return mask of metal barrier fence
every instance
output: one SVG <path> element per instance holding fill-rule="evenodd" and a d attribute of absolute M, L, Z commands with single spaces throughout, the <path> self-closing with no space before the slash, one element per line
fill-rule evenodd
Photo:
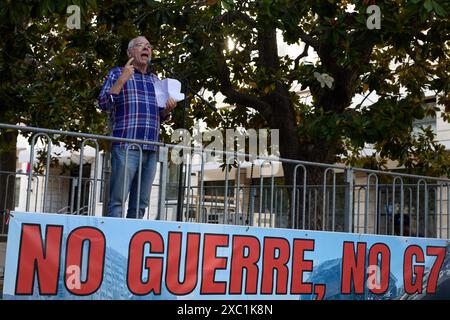
<path fill-rule="evenodd" d="M 158 145 L 158 173 L 153 185 L 151 202 L 144 219 L 177 220 L 208 223 L 348 232 L 422 237 L 449 238 L 450 196 L 449 179 L 405 174 L 397 172 L 380 171 L 270 157 L 258 157 L 252 161 L 242 162 L 237 161 L 233 168 L 227 165 L 222 170 L 217 163 L 206 162 L 206 150 L 152 142 L 4 124 L 0 124 L 0 128 L 32 133 L 29 162 L 31 168 L 26 172 L 0 172 L 1 187 L 10 186 L 13 179 L 15 187 L 4 190 L 0 204 L 3 211 L 11 210 L 103 216 L 106 212 L 110 169 L 108 158 L 99 149 L 99 142 L 124 141 L 142 152 L 142 145 Z M 61 169 L 51 164 L 52 140 L 53 136 L 70 136 L 80 140 L 79 162 L 69 174 L 61 174 Z M 35 146 L 38 138 L 45 140 L 45 167 L 42 172 L 35 171 Z M 172 151 L 184 151 L 187 161 L 177 165 L 170 161 Z M 224 155 L 228 164 L 238 156 L 250 159 L 248 155 L 213 150 L 216 154 Z M 0 234 L 7 234 L 6 216 L 1 217 Z M 89 144 L 96 153 L 87 161 L 84 151 Z M 180 165 L 184 182 L 181 190 L 177 184 Z M 183 191 L 181 213 L 177 202 L 179 190 Z M 289 185 L 284 184 L 285 172 L 292 174 Z M 121 207 L 126 208 L 127 203 L 123 202 Z M 290 165 L 291 171 L 285 170 Z"/>

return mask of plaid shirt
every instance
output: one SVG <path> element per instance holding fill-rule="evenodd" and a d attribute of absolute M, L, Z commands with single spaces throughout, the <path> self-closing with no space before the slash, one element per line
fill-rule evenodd
<path fill-rule="evenodd" d="M 163 109 L 158 107 L 155 96 L 154 83 L 161 80 L 155 75 L 150 73 L 143 74 L 136 70 L 131 78 L 125 84 L 119 94 L 109 94 L 111 88 L 120 76 L 122 71 L 122 67 L 114 67 L 109 73 L 100 93 L 98 100 L 100 109 L 106 111 L 110 111 L 110 119 L 112 127 L 112 136 L 120 138 L 136 139 L 150 141 L 159 141 L 160 120 L 166 120 L 160 117 L 160 113 Z M 141 149 L 154 151 L 158 148 L 153 145 L 143 145 Z M 113 142 L 113 145 L 119 145 L 125 148 L 130 143 L 120 142 Z"/>

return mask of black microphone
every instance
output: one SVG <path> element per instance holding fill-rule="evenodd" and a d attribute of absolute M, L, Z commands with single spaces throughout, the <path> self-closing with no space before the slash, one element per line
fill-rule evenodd
<path fill-rule="evenodd" d="M 162 63 L 168 59 L 166 58 L 156 58 L 154 59 L 150 58 L 148 59 L 148 63 L 149 65 L 158 64 L 164 64 Z"/>

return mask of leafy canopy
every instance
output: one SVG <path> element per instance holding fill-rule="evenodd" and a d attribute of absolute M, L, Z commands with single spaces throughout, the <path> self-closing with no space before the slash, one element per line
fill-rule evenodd
<path fill-rule="evenodd" d="M 317 0 L 202 1 L 176 0 L 154 1 L 75 1 L 82 9 L 81 30 L 68 30 L 66 25 L 68 1 L 39 1 L 15 2 L 3 0 L 0 13 L 1 42 L 0 62 L 1 78 L 0 97 L 2 122 L 22 122 L 32 125 L 75 131 L 104 132 L 105 121 L 95 108 L 95 101 L 107 70 L 115 65 L 124 64 L 126 45 L 131 37 L 144 34 L 156 48 L 154 55 L 171 57 L 169 66 L 195 89 L 224 94 L 226 102 L 234 107 L 213 113 L 199 101 L 192 97 L 185 127 L 191 127 L 194 119 L 203 119 L 209 127 L 268 127 L 281 129 L 281 156 L 324 162 L 334 162 L 341 156 L 347 156 L 346 161 L 353 164 L 361 160 L 356 155 L 368 143 L 372 144 L 382 159 L 391 158 L 406 166 L 428 168 L 429 161 L 440 165 L 435 174 L 444 174 L 448 159 L 444 149 L 435 143 L 435 137 L 426 130 L 419 136 L 411 135 L 413 121 L 438 112 L 450 112 L 449 49 L 449 22 L 450 2 L 441 0 L 354 0 L 329 1 Z M 374 4 L 381 9 L 381 29 L 367 29 L 367 7 Z M 425 89 L 438 94 L 438 100 L 447 110 L 423 109 Z M 280 39 L 287 44 L 297 44 L 299 49 L 296 56 L 279 53 Z M 361 94 L 367 97 L 366 103 L 376 95 L 376 102 L 352 106 L 352 98 Z M 306 105 L 298 94 L 298 90 L 308 90 L 312 102 Z M 177 108 L 173 121 L 176 127 L 182 126 L 182 108 Z M 332 81 L 324 85 L 317 76 L 330 76 Z"/>

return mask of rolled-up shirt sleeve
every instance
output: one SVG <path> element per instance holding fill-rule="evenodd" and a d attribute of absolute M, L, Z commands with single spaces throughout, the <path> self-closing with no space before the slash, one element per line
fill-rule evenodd
<path fill-rule="evenodd" d="M 112 94 L 109 92 L 111 88 L 117 80 L 118 79 L 118 75 L 115 69 L 114 69 L 109 72 L 109 73 L 104 83 L 99 96 L 98 99 L 99 108 L 104 111 L 111 110 L 117 100 L 118 94 Z"/>

